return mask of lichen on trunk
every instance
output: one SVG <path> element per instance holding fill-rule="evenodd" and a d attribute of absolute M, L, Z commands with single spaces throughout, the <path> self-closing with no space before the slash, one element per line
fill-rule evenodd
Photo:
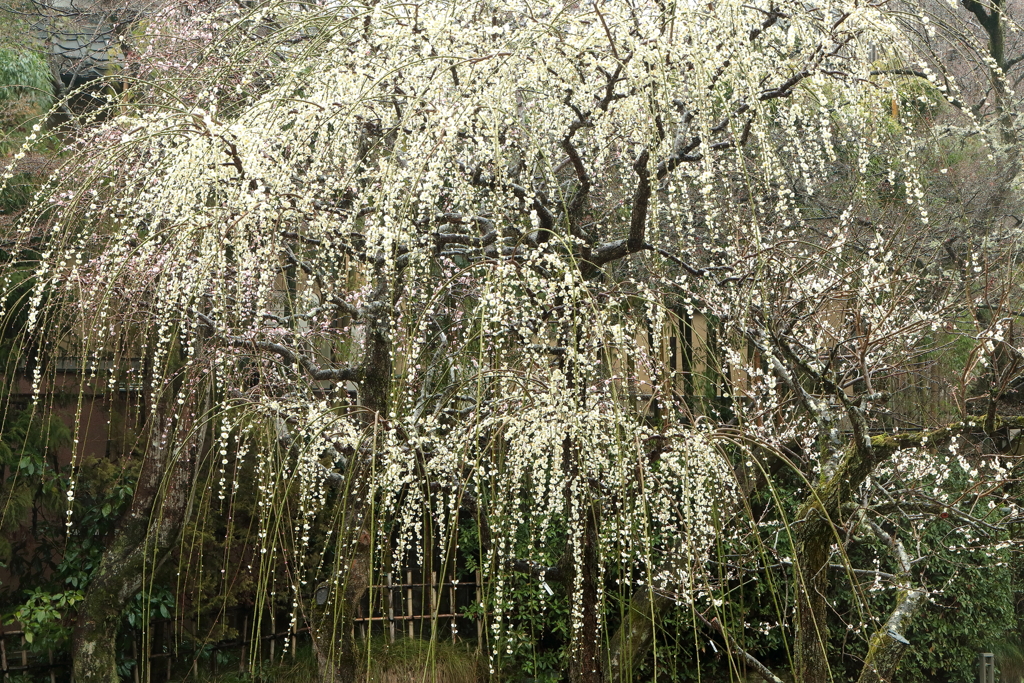
<path fill-rule="evenodd" d="M 644 662 L 652 647 L 660 620 L 673 602 L 670 598 L 650 587 L 645 587 L 634 592 L 627 606 L 621 623 L 609 642 L 605 659 L 605 682 L 610 683 L 620 683 L 633 680 L 635 670 Z"/>
<path fill-rule="evenodd" d="M 187 516 L 194 487 L 198 461 L 205 449 L 208 426 L 199 421 L 209 410 L 211 399 L 208 388 L 196 393 L 205 397 L 195 411 L 171 418 L 161 409 L 151 415 L 151 433 L 133 502 L 116 529 L 86 590 L 72 637 L 72 654 L 74 677 L 78 683 L 118 683 L 116 641 L 123 611 L 131 598 L 144 588 L 144 581 L 162 562 L 181 529 Z M 187 435 L 180 441 L 175 440 L 175 434 Z"/>

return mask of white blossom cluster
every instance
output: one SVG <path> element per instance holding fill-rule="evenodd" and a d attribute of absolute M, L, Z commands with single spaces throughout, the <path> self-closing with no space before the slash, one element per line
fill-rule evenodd
<path fill-rule="evenodd" d="M 151 355 L 150 400 L 161 402 L 182 366 L 207 375 L 217 396 L 216 496 L 229 496 L 231 460 L 255 456 L 265 549 L 280 543 L 275 521 L 285 496 L 295 496 L 292 535 L 304 554 L 317 516 L 348 495 L 351 525 L 375 523 L 377 558 L 422 553 L 425 523 L 440 546 L 455 545 L 460 506 L 471 496 L 490 526 L 489 566 L 500 621 L 508 606 L 507 564 L 520 558 L 555 564 L 566 544 L 579 564 L 589 516 L 598 516 L 602 562 L 643 568 L 623 580 L 699 595 L 702 566 L 738 510 L 736 470 L 756 470 L 750 444 L 781 450 L 795 442 L 826 468 L 839 451 L 847 394 L 881 402 L 874 388 L 916 355 L 925 335 L 943 323 L 950 301 L 933 274 L 907 267 L 904 236 L 857 225 L 854 205 L 821 231 L 811 232 L 801 207 L 845 164 L 857 189 L 871 166 L 903 184 L 913 226 L 928 222 L 908 129 L 886 117 L 895 85 L 870 73 L 867 44 L 902 40 L 895 24 L 872 4 L 757 1 L 664 5 L 613 0 L 596 3 L 378 3 L 310 9 L 303 3 L 272 3 L 253 15 L 215 15 L 209 29 L 189 23 L 189 36 L 219 36 L 207 53 L 176 43 L 171 54 L 155 49 L 143 95 L 118 105 L 81 140 L 86 160 L 52 183 L 19 225 L 23 246 L 43 244 L 28 307 L 28 327 L 40 332 L 68 324 L 67 343 L 100 360 L 122 347 Z M 661 351 L 661 330 L 699 314 L 718 325 L 702 362 L 709 377 L 733 376 L 736 421 L 727 426 L 688 416 Z M 943 468 L 901 451 L 892 467 L 941 480 Z M 207 79 L 180 86 L 189 98 L 176 97 L 175 70 L 190 68 Z"/>

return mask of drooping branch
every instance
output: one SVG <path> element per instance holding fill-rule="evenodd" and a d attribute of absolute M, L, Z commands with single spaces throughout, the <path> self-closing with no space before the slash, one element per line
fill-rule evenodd
<path fill-rule="evenodd" d="M 784 683 L 775 674 L 746 650 L 738 645 L 729 635 L 721 625 L 717 618 L 709 620 L 703 615 L 698 612 L 695 612 L 701 622 L 721 635 L 725 641 L 727 648 L 736 653 L 768 683 Z"/>
<path fill-rule="evenodd" d="M 286 364 L 299 366 L 315 381 L 357 381 L 362 377 L 359 370 L 351 367 L 337 368 L 324 368 L 316 364 L 307 356 L 278 343 L 263 341 L 248 340 L 243 338 L 233 337 L 228 340 L 232 346 L 244 348 L 248 347 L 268 351 L 281 357 Z"/>
<path fill-rule="evenodd" d="M 279 417 L 273 421 L 277 435 L 277 441 L 279 446 L 286 451 L 290 450 L 295 444 L 294 438 L 290 431 L 286 420 Z M 323 474 L 329 488 L 338 488 L 344 481 L 344 477 L 340 474 L 329 469 L 317 460 L 314 464 Z M 348 460 L 332 444 L 328 448 L 333 461 L 340 464 L 340 468 L 344 470 L 347 466 Z"/>
<path fill-rule="evenodd" d="M 279 343 L 245 338 L 231 335 L 224 335 L 225 341 L 231 346 L 238 348 L 250 348 L 267 351 L 278 356 L 288 365 L 301 367 L 313 381 L 359 381 L 363 376 L 359 369 L 350 367 L 338 368 L 323 368 L 306 355 Z M 217 330 L 215 322 L 204 314 L 198 312 L 197 317 L 200 323 L 216 334 Z"/>
<path fill-rule="evenodd" d="M 507 182 L 503 183 L 492 177 L 485 176 L 482 168 L 471 169 L 460 163 L 460 168 L 470 176 L 469 180 L 472 185 L 492 189 L 501 189 L 510 192 L 515 198 L 527 203 L 526 213 L 535 212 L 537 216 L 540 229 L 536 238 L 536 242 L 544 242 L 549 239 L 556 223 L 555 216 L 549 208 L 549 201 L 543 192 L 531 192 L 525 187 L 516 183 Z"/>
<path fill-rule="evenodd" d="M 895 69 L 873 70 L 869 72 L 871 76 L 884 75 L 907 76 L 920 78 L 930 82 L 928 75 L 919 70 L 908 68 L 897 68 Z M 950 104 L 959 109 L 966 112 L 971 111 L 971 108 L 961 100 L 952 94 L 953 90 L 944 71 L 943 73 L 946 87 L 939 92 Z"/>
<path fill-rule="evenodd" d="M 619 683 L 635 680 L 635 669 L 643 663 L 655 640 L 657 626 L 674 602 L 672 598 L 648 586 L 637 589 L 631 597 L 621 624 L 609 641 L 605 661 L 606 683 Z"/>
<path fill-rule="evenodd" d="M 631 204 L 630 225 L 628 238 L 604 243 L 595 247 L 587 263 L 588 267 L 598 267 L 637 252 L 645 248 L 645 233 L 652 190 L 651 175 L 648 169 L 651 153 L 645 147 L 634 162 L 633 169 L 638 177 Z M 682 128 L 675 138 L 672 152 L 658 163 L 653 176 L 660 183 L 682 164 L 701 161 L 704 157 L 703 153 L 694 153 L 704 142 L 700 135 L 688 135 L 688 123 L 694 118 L 682 101 L 675 101 L 676 106 L 684 112 Z M 804 70 L 793 75 L 777 87 L 761 92 L 758 99 L 762 101 L 789 97 L 799 83 L 812 74 L 811 70 Z M 747 144 L 753 122 L 750 118 L 745 124 L 739 140 L 718 142 L 705 145 L 710 151 L 720 151 Z M 712 129 L 712 133 L 724 131 L 731 119 L 744 114 L 750 110 L 750 103 L 741 103 L 732 114 L 726 117 Z M 570 154 L 570 161 L 575 162 Z"/>

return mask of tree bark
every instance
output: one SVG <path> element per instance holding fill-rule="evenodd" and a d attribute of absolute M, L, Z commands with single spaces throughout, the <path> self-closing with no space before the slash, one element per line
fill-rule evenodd
<path fill-rule="evenodd" d="M 576 569 L 578 576 L 571 589 L 573 612 L 579 614 L 580 623 L 573 633 L 570 661 L 570 683 L 602 683 L 603 673 L 601 614 L 602 608 L 599 582 L 598 525 L 596 505 L 588 505 L 586 509 L 585 531 L 581 540 L 582 547 L 579 565 Z"/>
<path fill-rule="evenodd" d="M 569 659 L 569 679 L 571 683 L 601 683 L 603 678 L 602 633 L 602 604 L 600 587 L 599 528 L 600 508 L 590 484 L 580 481 L 579 455 L 568 433 L 562 441 L 562 465 L 566 475 L 566 517 L 572 521 L 574 505 L 578 505 L 579 514 L 585 519 L 569 522 L 584 525 L 577 549 L 570 537 L 562 563 L 565 567 L 565 575 L 572 578 L 567 584 L 572 622 Z M 581 495 L 586 498 L 581 501 L 574 500 Z"/>
<path fill-rule="evenodd" d="M 827 647 L 828 632 L 827 627 L 828 562 L 832 537 L 831 525 L 821 518 L 822 512 L 812 508 L 795 532 L 796 547 L 794 569 L 796 582 L 797 602 L 795 650 L 796 679 L 797 683 L 824 683 L 828 682 Z"/>
<path fill-rule="evenodd" d="M 635 592 L 631 598 L 621 624 L 610 641 L 606 658 L 605 677 L 606 683 L 621 683 L 634 680 L 634 671 L 645 659 L 654 641 L 655 629 L 662 616 L 672 604 L 671 599 L 648 588 L 643 588 Z"/>
<path fill-rule="evenodd" d="M 318 663 L 319 680 L 323 683 L 354 683 L 359 675 L 358 653 L 354 637 L 354 620 L 360 602 L 369 584 L 372 570 L 371 559 L 372 530 L 367 527 L 369 503 L 366 484 L 369 478 L 368 463 L 356 454 L 350 461 L 345 473 L 345 490 L 341 491 L 339 518 L 341 528 L 336 536 L 340 541 L 337 546 L 339 571 L 318 585 L 311 608 L 310 629 Z M 365 328 L 366 337 L 360 367 L 359 403 L 364 412 L 365 422 L 370 430 L 387 421 L 393 367 L 391 343 L 391 313 L 401 290 L 401 274 L 397 275 L 392 287 L 382 267 L 378 266 L 374 275 L 375 284 Z"/>
<path fill-rule="evenodd" d="M 353 622 L 360 601 L 368 586 L 370 574 L 370 556 L 371 544 L 369 531 L 362 530 L 356 541 L 347 571 L 337 573 L 337 579 L 322 582 L 316 589 L 311 610 L 312 615 L 311 632 L 318 665 L 320 683 L 349 683 L 357 680 L 359 673 L 358 653 L 354 635 Z"/>
<path fill-rule="evenodd" d="M 196 414 L 178 419 L 166 418 L 159 411 L 152 415 L 150 440 L 132 504 L 118 526 L 86 591 L 72 635 L 72 653 L 74 680 L 78 683 L 118 683 L 116 641 L 123 611 L 129 600 L 143 588 L 143 578 L 155 570 L 176 538 L 186 517 L 194 487 L 197 463 L 205 448 L 207 427 L 195 423 L 209 410 L 210 398 L 208 393 L 202 407 Z M 187 434 L 183 442 L 176 442 L 175 434 Z"/>
<path fill-rule="evenodd" d="M 914 590 L 900 592 L 897 606 L 885 625 L 872 637 L 858 683 L 895 683 L 897 670 L 902 657 L 910 644 L 901 634 L 905 626 L 905 622 L 911 618 L 919 607 L 924 595 L 924 591 Z"/>
<path fill-rule="evenodd" d="M 795 548 L 794 572 L 796 581 L 797 601 L 795 644 L 795 676 L 797 683 L 827 683 L 829 676 L 827 653 L 827 621 L 828 567 L 832 543 L 838 538 L 835 529 L 843 505 L 851 500 L 854 492 L 880 461 L 896 450 L 896 441 L 891 439 L 860 437 L 855 430 L 854 443 L 848 446 L 834 471 L 812 488 L 808 498 L 797 514 L 793 539 Z"/>
<path fill-rule="evenodd" d="M 872 637 L 858 683 L 887 683 L 893 681 L 902 657 L 910 643 L 902 634 L 905 629 L 905 622 L 912 618 L 917 611 L 925 595 L 925 591 L 907 588 L 903 588 L 898 595 L 897 605 L 881 629 Z M 862 523 L 873 532 L 875 536 L 891 549 L 900 568 L 900 579 L 908 584 L 912 581 L 912 573 L 913 563 L 904 546 L 896 534 L 889 534 L 879 525 L 869 519 L 861 512 Z"/>
<path fill-rule="evenodd" d="M 836 530 L 843 506 L 851 501 L 856 490 L 877 465 L 890 457 L 900 448 L 942 443 L 954 434 L 970 427 L 965 422 L 927 432 L 892 435 L 869 436 L 863 420 L 855 413 L 851 413 L 854 429 L 853 442 L 848 446 L 835 470 L 812 488 L 807 499 L 796 515 L 793 537 L 795 554 L 794 571 L 797 584 L 797 606 L 795 644 L 795 676 L 797 683 L 826 683 L 829 679 L 827 660 L 827 612 L 828 568 L 831 544 L 839 541 Z"/>

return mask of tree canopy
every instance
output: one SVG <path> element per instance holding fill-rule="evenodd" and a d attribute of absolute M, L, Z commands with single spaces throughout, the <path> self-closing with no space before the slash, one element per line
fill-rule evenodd
<path fill-rule="evenodd" d="M 571 681 L 631 680 L 651 660 L 654 636 L 669 610 L 687 610 L 691 628 L 730 652 L 730 668 L 778 682 L 782 665 L 801 683 L 892 680 L 908 645 L 907 628 L 927 600 L 943 594 L 925 568 L 941 553 L 1000 553 L 1015 545 L 1006 522 L 1017 519 L 1015 413 L 1001 409 L 1019 376 L 1017 232 L 994 214 L 966 226 L 938 200 L 946 182 L 933 166 L 958 127 L 978 157 L 1016 155 L 1006 84 L 997 79 L 994 126 L 959 105 L 964 89 L 901 66 L 921 48 L 899 12 L 881 2 L 551 3 L 279 3 L 166 9 L 138 39 L 138 61 L 125 64 L 126 83 L 67 137 L 76 154 L 41 189 L 5 241 L 5 314 L 18 333 L 35 395 L 59 386 L 51 358 L 80 357 L 83 391 L 139 385 L 144 456 L 134 496 L 83 597 L 74 643 L 76 680 L 116 681 L 116 632 L 145 570 L 178 543 L 200 496 L 234 497 L 240 463 L 254 461 L 261 568 L 303 567 L 289 576 L 296 606 L 309 624 L 323 680 L 355 680 L 359 663 L 352 621 L 371 579 L 398 555 L 458 548 L 460 525 L 476 525 L 474 557 L 490 585 L 490 670 L 497 675 L 514 653 L 519 602 L 561 584 L 569 611 L 566 659 Z M 780 646 L 747 635 L 735 604 L 749 580 L 785 583 L 761 603 L 760 624 L 787 633 Z M 840 665 L 829 629 L 838 616 L 857 637 Z M 849 607 L 826 598 L 844 574 L 852 586 Z M 894 588 L 882 602 L 857 578 L 868 574 Z M 935 134 L 928 107 L 945 109 L 947 134 Z"/>

